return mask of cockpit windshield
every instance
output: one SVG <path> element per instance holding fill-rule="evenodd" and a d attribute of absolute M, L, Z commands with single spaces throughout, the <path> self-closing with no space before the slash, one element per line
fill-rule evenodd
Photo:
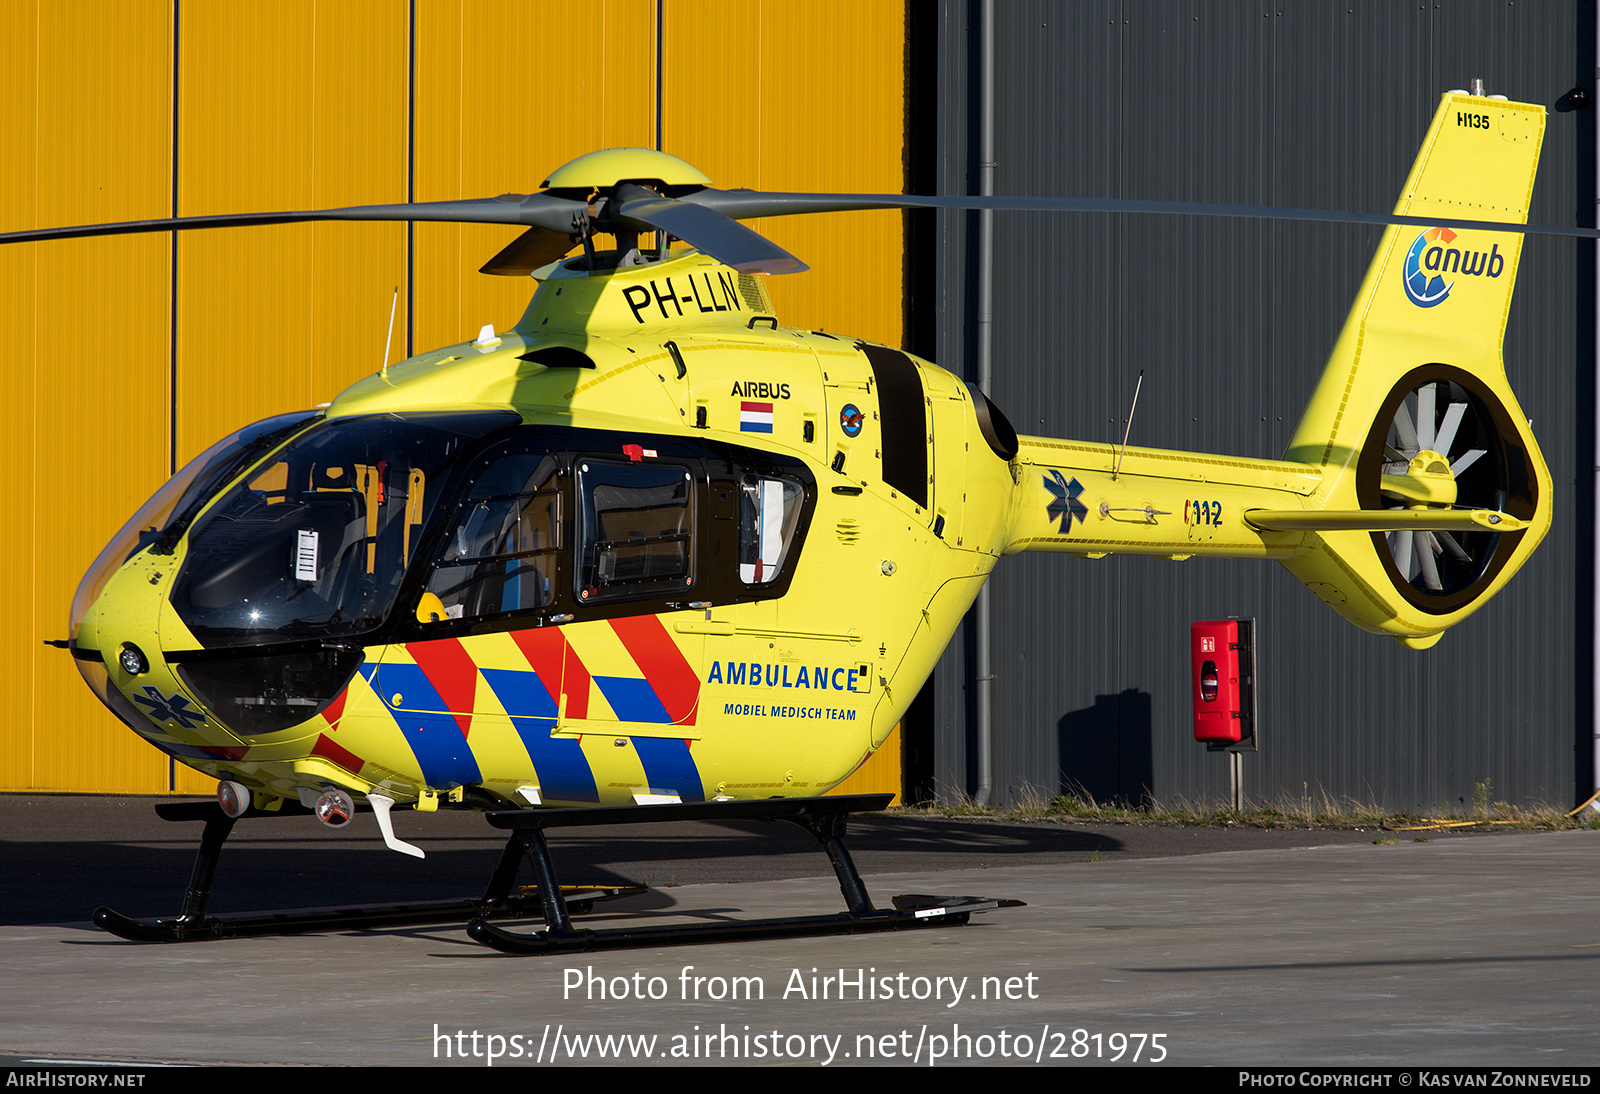
<path fill-rule="evenodd" d="M 154 543 L 158 552 L 167 552 L 206 501 L 231 478 L 298 429 L 320 416 L 320 411 L 306 411 L 280 415 L 251 424 L 217 442 L 187 464 L 128 520 L 89 568 L 75 595 L 71 611 L 71 632 L 75 637 L 81 620 L 102 591 L 107 581 L 128 558 Z"/>
<path fill-rule="evenodd" d="M 187 558 L 172 590 L 171 604 L 197 639 L 208 648 L 338 637 L 368 632 L 386 618 L 440 496 L 450 461 L 484 437 L 521 421 L 514 412 L 489 412 L 435 413 L 336 419 L 307 432 L 256 469 L 207 512 L 190 533 Z"/>

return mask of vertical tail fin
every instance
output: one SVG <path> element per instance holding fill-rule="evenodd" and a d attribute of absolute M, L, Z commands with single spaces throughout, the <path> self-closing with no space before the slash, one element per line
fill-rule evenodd
<path fill-rule="evenodd" d="M 1334 510 L 1440 507 L 1497 509 L 1528 522 L 1524 530 L 1506 533 L 1325 531 L 1311 536 L 1286 566 L 1353 623 L 1424 648 L 1504 584 L 1540 541 L 1550 525 L 1551 483 L 1547 468 L 1507 381 L 1502 354 L 1503 337 L 1523 241 L 1521 233 L 1393 225 L 1386 230 L 1354 305 L 1284 458 L 1323 469 L 1322 506 Z M 1543 107 L 1450 92 L 1444 96 L 1394 212 L 1398 215 L 1526 224 L 1545 121 Z"/>

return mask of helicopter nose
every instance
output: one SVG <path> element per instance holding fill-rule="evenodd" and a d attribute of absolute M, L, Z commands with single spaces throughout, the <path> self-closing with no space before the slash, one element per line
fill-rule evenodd
<path fill-rule="evenodd" d="M 106 583 L 102 592 L 84 613 L 75 636 L 78 651 L 98 651 L 98 660 L 78 662 L 86 680 L 113 712 L 140 731 L 152 730 L 149 739 L 167 752 L 189 748 L 238 748 L 244 744 L 204 709 L 167 660 L 164 639 L 174 633 L 166 600 L 174 569 L 172 557 L 142 553 L 127 561 Z M 176 623 L 178 633 L 185 631 L 180 621 Z"/>

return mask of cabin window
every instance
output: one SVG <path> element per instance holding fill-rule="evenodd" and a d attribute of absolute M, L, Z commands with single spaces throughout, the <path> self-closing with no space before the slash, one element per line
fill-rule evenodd
<path fill-rule="evenodd" d="M 562 495 L 557 460 L 542 450 L 504 453 L 493 459 L 465 492 L 429 580 L 424 605 L 448 619 L 476 618 L 507 612 L 534 611 L 551 605 L 561 542 Z"/>
<path fill-rule="evenodd" d="M 747 585 L 760 586 L 775 582 L 782 572 L 800 521 L 805 488 L 798 479 L 786 476 L 746 473 L 741 478 L 741 502 L 739 572 L 740 580 Z"/>
<path fill-rule="evenodd" d="M 694 492 L 691 471 L 682 465 L 662 462 L 612 462 L 590 458 L 577 462 L 578 497 L 576 594 L 581 604 L 681 593 L 693 585 Z"/>

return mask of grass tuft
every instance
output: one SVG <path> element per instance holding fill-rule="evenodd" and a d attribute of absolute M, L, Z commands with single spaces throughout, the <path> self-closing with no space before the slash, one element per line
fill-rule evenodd
<path fill-rule="evenodd" d="M 1163 803 L 1147 793 L 1141 803 L 1101 802 L 1084 790 L 1049 797 L 1029 786 L 1013 792 L 1014 804 L 1006 806 L 979 806 L 964 794 L 947 794 L 935 804 L 911 808 L 930 816 L 979 817 L 1010 821 L 1155 825 L 1178 827 L 1245 827 L 1269 829 L 1385 829 L 1397 831 L 1422 831 L 1448 828 L 1542 830 L 1600 829 L 1600 813 L 1584 806 L 1569 813 L 1561 807 L 1539 803 L 1527 807 L 1494 800 L 1488 779 L 1473 788 L 1470 804 L 1426 810 L 1387 810 L 1374 803 L 1309 791 L 1256 802 L 1241 810 L 1204 801 L 1193 802 L 1180 798 Z"/>

